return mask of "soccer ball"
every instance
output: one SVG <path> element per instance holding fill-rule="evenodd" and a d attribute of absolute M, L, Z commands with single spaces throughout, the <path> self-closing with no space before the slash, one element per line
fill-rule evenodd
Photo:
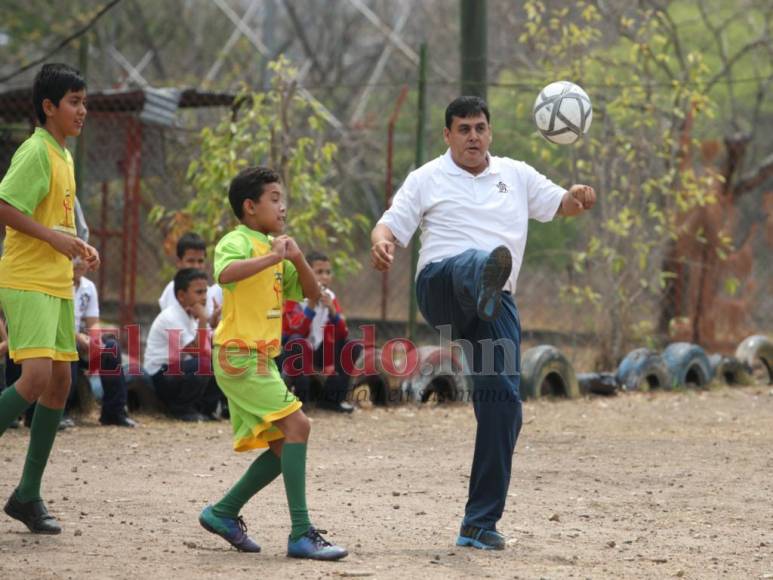
<path fill-rule="evenodd" d="M 535 122 L 539 131 L 545 139 L 556 144 L 571 144 L 584 135 L 590 127 L 592 119 L 592 105 L 588 96 L 582 88 L 575 84 L 568 81 L 559 81 L 547 85 L 538 95 L 534 105 L 533 113 Z"/>

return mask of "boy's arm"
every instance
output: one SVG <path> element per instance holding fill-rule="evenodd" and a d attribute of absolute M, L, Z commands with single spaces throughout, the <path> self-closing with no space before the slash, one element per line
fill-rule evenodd
<path fill-rule="evenodd" d="M 330 317 L 330 322 L 334 324 L 335 330 L 335 335 L 337 339 L 346 339 L 348 336 L 348 327 L 345 318 L 342 313 L 342 309 L 336 297 L 333 302 L 333 310 L 334 314 Z"/>
<path fill-rule="evenodd" d="M 52 230 L 42 225 L 1 199 L 0 202 L 0 222 L 20 232 L 48 243 L 56 250 L 70 258 L 79 257 L 86 259 L 91 263 L 92 259 L 86 243 L 75 237 Z"/>
<path fill-rule="evenodd" d="M 221 272 L 217 281 L 220 284 L 228 284 L 237 282 L 245 279 L 265 269 L 273 266 L 282 261 L 286 255 L 287 236 L 279 236 L 272 241 L 272 250 L 267 254 L 262 256 L 246 259 L 234 260 L 227 265 Z"/>
<path fill-rule="evenodd" d="M 296 269 L 298 277 L 304 296 L 311 301 L 316 301 L 320 299 L 321 290 L 313 271 L 304 256 L 302 252 L 294 240 L 288 236 L 281 236 L 286 238 L 286 257 L 292 262 Z"/>
<path fill-rule="evenodd" d="M 292 300 L 287 300 L 285 303 L 283 316 L 284 316 L 283 322 L 286 335 L 299 335 L 305 337 L 309 336 L 311 324 L 314 316 L 313 309 L 310 315 L 304 310 L 299 302 Z"/>

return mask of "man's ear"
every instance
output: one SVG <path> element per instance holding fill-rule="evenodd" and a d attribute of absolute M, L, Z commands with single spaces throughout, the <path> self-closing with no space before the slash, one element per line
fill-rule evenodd
<path fill-rule="evenodd" d="M 446 145 L 450 145 L 449 141 L 450 137 L 450 130 L 446 127 L 444 127 L 443 134 Z"/>

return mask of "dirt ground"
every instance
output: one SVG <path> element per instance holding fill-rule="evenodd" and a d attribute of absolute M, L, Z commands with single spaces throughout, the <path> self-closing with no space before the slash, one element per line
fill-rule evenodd
<path fill-rule="evenodd" d="M 141 414 L 141 429 L 101 428 L 91 416 L 59 436 L 44 482 L 44 495 L 65 529 L 61 536 L 32 536 L 18 523 L 0 513 L 0 578 L 292 578 L 359 577 L 388 578 L 773 578 L 773 391 L 769 385 L 695 392 L 628 394 L 610 398 L 525 403 L 525 425 L 518 444 L 507 509 L 499 528 L 509 537 L 507 550 L 491 553 L 453 546 L 464 505 L 475 425 L 471 406 L 376 408 L 345 416 L 314 411 L 309 463 L 309 504 L 313 521 L 352 552 L 348 558 L 335 564 L 288 560 L 284 555 L 289 524 L 282 484 L 278 480 L 251 501 L 243 512 L 251 533 L 264 549 L 261 554 L 238 553 L 197 525 L 197 512 L 238 478 L 255 455 L 231 452 L 228 423 L 186 425 Z M 0 441 L 0 491 L 4 500 L 20 475 L 28 434 L 24 428 L 7 432 Z"/>

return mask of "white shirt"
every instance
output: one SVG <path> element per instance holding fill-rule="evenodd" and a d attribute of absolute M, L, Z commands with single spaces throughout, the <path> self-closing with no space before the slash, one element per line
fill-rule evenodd
<path fill-rule="evenodd" d="M 188 314 L 176 299 L 173 304 L 163 310 L 152 323 L 147 339 L 143 366 L 150 375 L 156 374 L 162 367 L 169 364 L 169 330 L 177 329 L 181 331 L 179 338 L 179 349 L 183 348 L 195 339 L 198 326 L 196 318 Z"/>
<path fill-rule="evenodd" d="M 406 247 L 417 227 L 421 228 L 421 245 L 417 273 L 427 264 L 457 255 L 471 248 L 489 251 L 500 245 L 506 245 L 512 254 L 513 264 L 511 275 L 504 288 L 514 294 L 526 244 L 529 218 L 544 222 L 553 220 L 566 189 L 558 186 L 524 162 L 489 155 L 489 165 L 481 174 L 473 175 L 456 165 L 449 151 L 411 172 L 393 200 L 392 205 L 377 223 L 387 225 L 401 246 Z"/>
<path fill-rule="evenodd" d="M 219 285 L 215 284 L 208 287 L 207 294 L 206 306 L 205 306 L 207 318 L 211 318 L 214 308 L 215 303 L 222 307 L 223 299 L 222 289 Z M 162 310 L 178 302 L 174 293 L 174 281 L 172 280 L 167 285 L 163 291 L 158 301 L 161 309 Z"/>
<path fill-rule="evenodd" d="M 314 309 L 315 314 L 312 320 L 308 339 L 311 343 L 313 350 L 316 350 L 322 343 L 324 339 L 324 327 L 328 324 L 331 313 L 330 309 L 319 301 Z M 331 300 L 335 300 L 335 294 L 328 287 L 322 291 L 328 294 Z M 303 304 L 304 309 L 308 307 L 308 299 L 304 299 Z"/>
<path fill-rule="evenodd" d="M 79 285 L 74 286 L 74 302 L 75 332 L 86 332 L 85 319 L 93 317 L 98 318 L 100 314 L 99 309 L 97 288 L 94 283 L 85 277 L 81 277 Z"/>

